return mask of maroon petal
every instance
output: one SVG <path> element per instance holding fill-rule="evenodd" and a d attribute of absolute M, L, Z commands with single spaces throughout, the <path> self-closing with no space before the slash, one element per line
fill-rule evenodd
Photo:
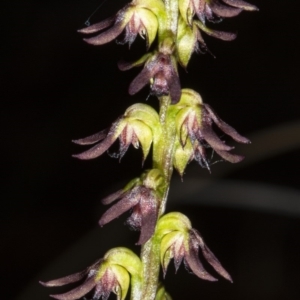
<path fill-rule="evenodd" d="M 240 12 L 241 14 L 242 9 L 238 8 L 234 8 L 226 5 L 222 5 L 222 4 L 216 1 L 211 1 L 211 2 L 209 5 L 212 11 L 217 15 L 221 17 L 225 17 L 225 18 L 237 16 Z"/>
<path fill-rule="evenodd" d="M 115 17 L 110 17 L 100 22 L 85 28 L 78 30 L 78 32 L 86 34 L 94 33 L 98 31 L 102 30 L 110 26 L 114 23 Z"/>
<path fill-rule="evenodd" d="M 203 125 L 201 129 L 201 132 L 204 138 L 211 147 L 215 150 L 219 150 L 228 151 L 234 148 L 225 144 L 216 134 L 209 125 Z"/>
<path fill-rule="evenodd" d="M 212 252 L 205 244 L 201 236 L 197 230 L 193 229 L 192 229 L 190 234 L 192 234 L 197 241 L 200 248 L 201 248 L 203 255 L 209 264 L 223 277 L 229 281 L 232 282 L 232 279 L 228 272 L 225 270 L 219 261 Z"/>
<path fill-rule="evenodd" d="M 252 11 L 258 11 L 259 9 L 254 5 L 248 3 L 242 0 L 221 0 L 225 3 L 231 6 L 241 8 L 245 10 Z"/>
<path fill-rule="evenodd" d="M 205 244 L 201 249 L 204 256 L 208 263 L 214 268 L 216 272 L 226 279 L 231 282 L 233 282 L 231 277 L 229 273 L 226 271 L 219 261 L 211 251 Z"/>
<path fill-rule="evenodd" d="M 123 197 L 126 192 L 123 191 L 125 190 L 120 190 L 108 196 L 101 200 L 102 204 L 107 205 L 122 197 Z"/>
<path fill-rule="evenodd" d="M 44 282 L 40 281 L 39 283 L 46 287 L 53 287 L 67 285 L 67 284 L 76 282 L 84 278 L 88 271 L 88 269 L 85 270 L 71 275 L 70 275 L 57 279 L 46 282 Z"/>
<path fill-rule="evenodd" d="M 91 277 L 81 285 L 74 289 L 66 293 L 62 294 L 54 295 L 50 295 L 50 297 L 60 300 L 74 300 L 79 299 L 89 292 L 94 288 L 96 284 L 95 279 L 94 277 Z"/>
<path fill-rule="evenodd" d="M 99 221 L 99 225 L 102 226 L 108 223 L 114 219 L 119 217 L 122 214 L 127 211 L 131 208 L 138 204 L 139 200 L 139 199 L 134 192 L 133 190 L 131 193 L 127 195 L 118 202 L 111 207 L 104 213 Z"/>
<path fill-rule="evenodd" d="M 244 156 L 242 156 L 230 153 L 230 152 L 218 150 L 214 149 L 217 154 L 223 158 L 223 159 L 232 163 L 237 163 L 241 162 L 244 158 Z"/>
<path fill-rule="evenodd" d="M 132 95 L 133 95 L 140 91 L 144 86 L 148 84 L 150 80 L 154 75 L 153 71 L 151 70 L 146 66 L 143 69 L 135 78 L 131 83 L 129 87 L 129 94 Z"/>
<path fill-rule="evenodd" d="M 101 140 L 102 140 L 107 136 L 108 130 L 106 129 L 85 138 L 74 140 L 72 140 L 73 143 L 81 145 L 90 145 L 100 141 Z"/>
<path fill-rule="evenodd" d="M 142 219 L 142 223 L 140 236 L 137 245 L 141 245 L 147 242 L 152 236 L 155 230 L 156 223 L 158 215 L 157 208 L 157 204 L 158 198 L 157 200 L 153 194 L 146 188 L 144 188 L 145 190 L 143 191 L 144 195 L 142 197 L 139 205 L 141 213 Z"/>
<path fill-rule="evenodd" d="M 194 274 L 200 278 L 205 280 L 212 281 L 217 281 L 217 279 L 210 275 L 204 268 L 202 264 L 199 259 L 198 254 L 198 249 L 196 249 L 190 244 L 188 249 L 185 255 L 185 262 Z"/>
<path fill-rule="evenodd" d="M 107 43 L 111 41 L 121 34 L 126 24 L 123 24 L 123 22 L 118 22 L 111 28 L 97 36 L 92 38 L 84 39 L 87 43 L 94 45 L 102 45 Z"/>
<path fill-rule="evenodd" d="M 108 149 L 114 142 L 117 138 L 116 136 L 111 136 L 112 135 L 109 136 L 101 142 L 95 145 L 95 146 L 88 150 L 82 153 L 76 155 L 72 155 L 73 157 L 84 160 L 87 160 L 95 158 L 101 155 L 106 151 L 108 150 Z"/>
<path fill-rule="evenodd" d="M 231 137 L 236 141 L 242 143 L 247 143 L 245 144 L 251 143 L 250 140 L 245 137 L 242 136 L 232 127 L 219 118 L 219 117 L 208 104 L 205 104 L 205 107 L 210 117 L 214 122 L 223 132 Z"/>
<path fill-rule="evenodd" d="M 204 32 L 208 35 L 209 35 L 216 38 L 226 41 L 231 41 L 235 39 L 236 38 L 236 34 L 228 32 L 219 31 L 210 29 L 208 28 L 203 24 L 199 21 L 194 21 L 197 26 Z"/>
<path fill-rule="evenodd" d="M 181 97 L 181 87 L 179 78 L 177 74 L 174 70 L 174 74 L 169 78 L 168 79 L 169 92 L 172 104 L 175 104 L 179 102 Z"/>

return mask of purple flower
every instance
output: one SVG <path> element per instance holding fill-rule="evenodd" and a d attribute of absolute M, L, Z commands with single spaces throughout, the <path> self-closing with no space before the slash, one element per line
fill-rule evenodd
<path fill-rule="evenodd" d="M 191 224 L 188 218 L 180 213 L 176 212 L 172 212 L 162 217 L 159 221 L 156 234 L 161 238 L 160 253 L 160 258 L 164 274 L 166 275 L 167 268 L 171 260 L 174 259 L 176 272 L 183 260 L 185 265 L 185 266 L 197 276 L 202 279 L 210 281 L 217 281 L 217 279 L 208 273 L 203 266 L 199 258 L 199 249 L 200 249 L 204 258 L 214 269 L 219 275 L 232 282 L 231 277 L 208 247 L 206 245 L 203 239 L 197 230 L 191 228 Z"/>
<path fill-rule="evenodd" d="M 147 54 L 143 57 L 139 61 L 134 63 L 130 63 L 120 62 L 119 65 L 120 70 L 124 71 L 133 68 L 131 67 L 139 66 L 145 63 L 143 70 L 139 73 L 131 83 L 129 87 L 129 94 L 133 95 L 140 91 L 145 86 L 150 83 L 151 93 L 157 96 L 170 95 L 171 101 L 173 105 L 178 102 L 180 98 L 181 94 L 181 89 L 180 82 L 177 70 L 177 65 L 175 57 L 168 53 L 158 52 L 152 55 Z"/>
<path fill-rule="evenodd" d="M 127 294 L 129 289 L 131 279 L 132 279 L 131 286 L 134 291 L 137 285 L 139 285 L 141 281 L 141 275 L 142 265 L 139 257 L 127 248 L 119 247 L 110 250 L 105 254 L 104 258 L 97 261 L 93 265 L 82 271 L 62 278 L 45 282 L 39 282 L 46 287 L 53 287 L 60 286 L 84 280 L 79 286 L 66 293 L 54 295 L 49 295 L 52 297 L 59 300 L 74 300 L 79 299 L 91 292 L 94 288 L 93 300 L 99 300 L 97 299 L 107 300 L 112 292 L 116 295 L 118 300 L 125 300 Z"/>
<path fill-rule="evenodd" d="M 120 117 L 116 122 L 112 124 L 111 128 L 108 131 L 107 129 L 99 132 L 88 137 L 71 141 L 80 145 L 89 145 L 96 144 L 92 148 L 84 152 L 79 154 L 73 155 L 73 157 L 86 160 L 95 158 L 101 155 L 108 150 L 117 139 L 118 137 L 120 140 L 120 148 L 118 158 L 119 156 L 120 160 L 127 150 L 130 144 L 136 145 L 137 141 L 136 135 L 135 135 L 134 131 L 130 130 L 127 125 L 122 122 Z"/>
<path fill-rule="evenodd" d="M 219 118 L 219 117 L 208 104 L 203 104 L 200 95 L 191 90 L 185 89 L 183 92 L 183 96 L 181 100 L 178 104 L 180 108 L 179 112 L 176 117 L 177 131 L 179 137 L 181 148 L 186 149 L 187 153 L 191 153 L 190 160 L 195 159 L 200 165 L 209 169 L 209 164 L 207 159 L 206 150 L 208 147 L 212 148 L 215 152 L 225 160 L 234 163 L 240 162 L 244 157 L 239 155 L 233 154 L 230 152 L 234 147 L 229 146 L 224 143 L 213 130 L 213 125 L 215 125 L 223 132 L 234 140 L 240 143 L 251 143 L 247 138 L 242 136 L 232 127 Z"/>
<path fill-rule="evenodd" d="M 159 200 L 154 190 L 151 189 L 144 186 L 138 186 L 127 192 L 123 193 L 120 191 L 114 194 L 114 197 L 109 197 L 109 202 L 106 198 L 101 202 L 104 204 L 109 204 L 114 201 L 119 199 L 119 201 L 107 210 L 102 216 L 99 222 L 100 226 L 103 226 L 127 211 L 132 210 L 131 216 L 128 218 L 127 223 L 129 226 L 135 230 L 139 230 L 141 231 L 139 239 L 136 245 L 142 245 L 153 235 L 158 215 L 158 202 Z"/>
<path fill-rule="evenodd" d="M 113 268 L 107 267 L 100 278 L 98 272 L 101 267 L 103 260 L 101 259 L 94 263 L 93 265 L 82 271 L 65 277 L 53 280 L 46 282 L 39 282 L 43 285 L 47 287 L 54 287 L 66 285 L 72 283 L 77 282 L 85 278 L 83 283 L 77 287 L 66 293 L 54 295 L 50 295 L 52 298 L 60 300 L 72 300 L 79 299 L 94 289 L 93 299 L 99 299 L 102 297 L 103 300 L 107 300 L 111 292 L 115 292 L 117 287 L 119 289 L 119 283 L 115 274 L 114 275 Z"/>
<path fill-rule="evenodd" d="M 92 38 L 84 39 L 87 43 L 94 45 L 102 45 L 107 43 L 115 39 L 125 30 L 125 35 L 124 39 L 122 43 L 127 43 L 131 46 L 138 34 L 142 37 L 146 39 L 147 43 L 147 47 L 150 47 L 155 38 L 157 32 L 158 26 L 158 22 L 155 14 L 150 10 L 144 7 L 137 5 L 128 4 L 127 6 L 119 11 L 115 17 L 109 18 L 98 23 L 83 29 L 79 30 L 80 33 L 89 34 L 97 32 L 102 30 L 107 29 L 107 30 Z M 108 29 L 106 28 L 111 27 Z"/>
<path fill-rule="evenodd" d="M 141 231 L 137 245 L 142 245 L 150 239 L 154 232 L 158 216 L 158 209 L 161 198 L 159 193 L 161 181 L 161 177 L 160 172 L 156 169 L 146 171 L 140 178 L 138 178 L 132 181 L 122 190 L 120 190 L 102 200 L 102 203 L 106 205 L 118 200 L 120 200 L 112 206 L 104 213 L 99 221 L 100 226 L 104 225 L 128 211 L 132 210 L 131 214 L 126 223 L 133 229 Z"/>
<path fill-rule="evenodd" d="M 123 116 L 116 120 L 112 125 L 109 130 L 104 130 L 82 139 L 73 140 L 74 143 L 81 145 L 91 145 L 95 144 L 92 148 L 80 154 L 74 155 L 72 156 L 84 160 L 96 158 L 101 155 L 110 148 L 118 138 L 120 142 L 120 145 L 118 157 L 121 159 L 128 149 L 130 145 L 133 145 L 135 149 L 141 147 L 143 152 L 143 159 L 146 159 L 152 143 L 153 137 L 152 126 L 159 122 L 158 116 L 154 109 L 147 105 L 143 104 L 135 104 L 128 108 Z"/>

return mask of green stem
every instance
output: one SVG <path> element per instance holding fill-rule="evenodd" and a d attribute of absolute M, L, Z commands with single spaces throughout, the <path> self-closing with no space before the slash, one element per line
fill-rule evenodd
<path fill-rule="evenodd" d="M 164 176 L 164 187 L 162 200 L 159 209 L 159 217 L 164 213 L 169 190 L 170 182 L 173 171 L 173 163 L 174 145 L 176 133 L 175 124 L 175 119 L 169 96 L 164 96 L 160 98 L 160 121 L 162 129 L 162 133 L 157 141 L 156 139 L 153 144 L 153 168 L 159 169 Z M 144 283 L 142 295 L 142 300 L 154 300 L 158 286 L 159 273 L 160 267 L 160 242 L 154 235 L 148 242 L 143 245 L 141 252 L 141 257 L 143 264 Z"/>
<path fill-rule="evenodd" d="M 159 212 L 159 217 L 164 213 L 169 189 L 170 182 L 173 171 L 173 157 L 175 137 L 175 121 L 170 108 L 170 96 L 162 96 L 160 99 L 160 120 L 162 131 L 162 133 L 158 141 L 155 142 L 153 146 L 153 168 L 156 168 L 160 170 L 164 176 L 165 184 L 162 201 L 161 202 Z"/>

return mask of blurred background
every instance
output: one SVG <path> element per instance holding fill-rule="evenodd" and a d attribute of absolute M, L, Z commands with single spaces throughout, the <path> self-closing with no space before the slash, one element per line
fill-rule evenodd
<path fill-rule="evenodd" d="M 141 173 L 142 152 L 131 149 L 120 162 L 106 154 L 92 161 L 81 161 L 71 158 L 71 154 L 80 152 L 84 149 L 71 143 L 72 139 L 84 137 L 108 127 L 130 104 L 146 101 L 149 90 L 145 89 L 134 97 L 129 97 L 127 91 L 129 83 L 140 70 L 134 69 L 125 73 L 118 70 L 117 61 L 121 59 L 132 60 L 141 56 L 145 50 L 144 40 L 139 39 L 128 52 L 128 45 L 122 46 L 112 42 L 101 47 L 86 45 L 76 30 L 85 27 L 86 20 L 95 23 L 116 13 L 127 1 L 106 1 L 96 13 L 89 19 L 94 10 L 101 4 L 100 0 L 28 1 L 12 0 L 3 2 L 1 10 L 2 34 L 0 79 L 1 93 L 1 216 L 1 299 L 49 299 L 47 294 L 59 292 L 41 287 L 36 281 L 57 278 L 82 269 L 104 254 L 110 247 L 127 246 L 138 251 L 134 244 L 138 236 L 123 226 L 126 216 L 99 229 L 97 223 L 105 208 L 100 205 L 101 198 L 121 187 L 126 182 Z M 251 145 L 237 147 L 234 153 L 245 154 L 247 158 L 237 166 L 222 162 L 212 165 L 212 175 L 192 162 L 187 169 L 182 183 L 178 175 L 174 176 L 168 208 L 186 213 L 203 236 L 209 246 L 234 278 L 233 286 L 221 279 L 219 283 L 207 283 L 187 274 L 182 266 L 177 276 L 171 266 L 167 278 L 166 287 L 175 298 L 235 299 L 299 299 L 300 235 L 300 160 L 299 41 L 298 2 L 293 0 L 254 0 L 261 12 L 251 13 L 244 12 L 239 16 L 217 25 L 218 30 L 238 31 L 238 38 L 232 42 L 225 42 L 204 36 L 210 50 L 215 56 L 194 54 L 187 71 L 180 70 L 182 86 L 192 88 L 200 92 L 205 102 L 209 103 L 223 119 L 253 141 Z M 157 107 L 156 98 L 150 97 L 147 103 Z"/>

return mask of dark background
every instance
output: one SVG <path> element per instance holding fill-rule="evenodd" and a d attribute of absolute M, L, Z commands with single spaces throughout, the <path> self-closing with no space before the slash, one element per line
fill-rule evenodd
<path fill-rule="evenodd" d="M 121 187 L 120 181 L 127 181 L 140 174 L 142 157 L 140 152 L 131 149 L 122 160 L 122 164 L 106 155 L 92 161 L 81 161 L 71 158 L 71 154 L 81 152 L 81 148 L 71 143 L 72 139 L 84 137 L 108 127 L 128 106 L 138 101 L 145 102 L 148 90 L 144 90 L 134 97 L 128 97 L 127 87 L 137 73 L 137 69 L 124 73 L 119 71 L 116 64 L 119 59 L 133 59 L 141 56 L 145 48 L 143 41 L 138 41 L 129 52 L 127 45 L 121 46 L 113 42 L 101 47 L 95 47 L 85 44 L 76 30 L 85 26 L 84 23 L 101 1 L 66 0 L 62 1 L 25 1 L 9 0 L 1 4 L 1 82 L 1 211 L 1 299 L 13 299 L 44 269 L 57 257 L 96 226 L 103 209 L 98 201 L 116 186 Z M 238 38 L 232 42 L 224 42 L 205 36 L 205 40 L 216 59 L 209 55 L 194 55 L 186 73 L 181 69 L 182 86 L 193 88 L 201 93 L 205 102 L 210 103 L 222 118 L 247 136 L 254 136 L 263 130 L 299 120 L 300 103 L 299 98 L 299 17 L 297 0 L 256 0 L 254 4 L 259 5 L 260 13 L 244 12 L 238 17 L 217 25 L 217 29 L 238 31 Z M 257 211 L 248 212 L 242 209 L 214 208 L 203 205 L 201 226 L 205 227 L 213 248 L 226 262 L 226 255 L 232 257 L 224 264 L 230 269 L 239 253 L 230 251 L 230 247 L 238 244 L 247 271 L 248 256 L 243 257 L 243 249 L 249 249 L 250 241 L 264 245 L 267 258 L 277 249 L 278 231 L 284 239 L 286 261 L 280 261 L 286 268 L 286 273 L 293 272 L 286 280 L 276 279 L 275 286 L 287 286 L 263 299 L 282 299 L 289 291 L 288 299 L 299 299 L 292 296 L 297 287 L 296 279 L 299 275 L 296 266 L 300 266 L 298 255 L 300 223 L 299 218 L 262 213 Z M 274 135 L 267 143 L 251 145 L 240 153 L 261 149 L 265 153 L 276 144 L 283 149 L 278 155 L 267 156 L 255 163 L 247 164 L 247 158 L 238 169 L 224 175 L 220 170 L 230 165 L 226 163 L 214 164 L 211 176 L 207 171 L 193 165 L 187 169 L 187 176 L 198 176 L 199 180 L 216 177 L 299 189 L 300 146 L 284 149 L 286 143 L 283 137 Z M 124 5 L 124 1 L 107 1 L 91 19 L 92 24 L 112 15 Z M 234 296 L 230 294 L 231 299 L 246 299 L 263 295 L 264 281 L 249 291 L 241 290 Z M 264 260 L 259 263 L 262 280 L 270 275 L 263 275 L 269 266 Z M 248 274 L 237 278 L 247 282 L 258 275 Z M 237 238 L 225 247 L 226 235 Z M 263 234 L 264 228 L 268 228 L 267 237 L 274 237 L 269 244 Z M 239 239 L 244 233 L 248 235 L 245 244 L 239 244 Z M 147 103 L 157 106 L 156 99 L 151 96 Z M 56 277 L 65 275 L 74 270 L 62 270 Z M 256 241 L 252 235 L 255 229 L 261 233 Z M 199 290 L 210 295 L 209 287 L 205 286 Z M 300 136 L 294 129 L 285 135 Z M 196 221 L 195 210 L 186 209 Z M 202 285 L 194 277 L 185 275 L 195 281 L 196 286 Z M 280 272 L 273 263 L 272 273 Z M 232 291 L 235 287 L 228 285 L 226 289 Z M 217 283 L 212 290 L 218 290 Z M 45 296 L 35 299 L 49 299 Z M 120 228 L 121 235 L 126 229 Z M 37 285 L 37 291 L 43 290 Z M 210 297 L 201 295 L 203 299 Z"/>

